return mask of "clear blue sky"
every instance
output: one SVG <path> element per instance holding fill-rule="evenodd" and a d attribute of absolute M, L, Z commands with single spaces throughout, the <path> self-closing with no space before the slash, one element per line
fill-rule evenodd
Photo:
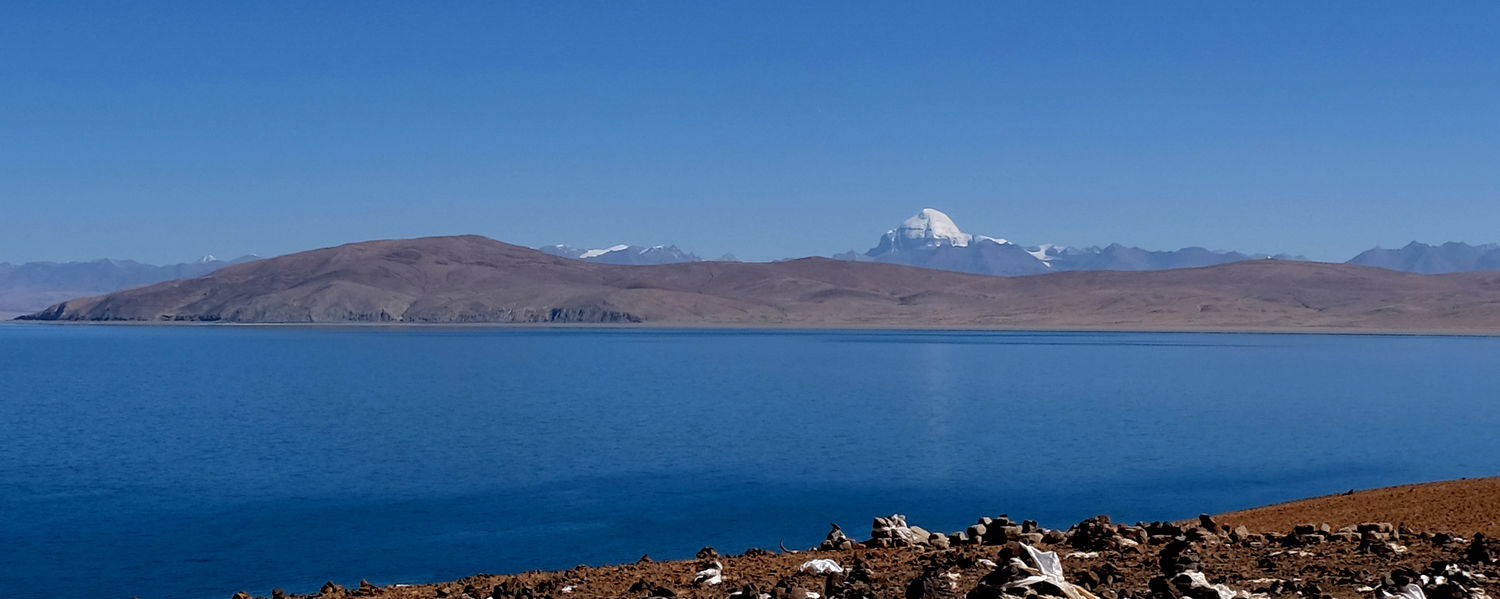
<path fill-rule="evenodd" d="M 1500 3 L 1217 2 L 831 3 L 177 2 L 12 2 L 0 6 L 0 261 L 121 257 L 168 263 L 203 255 L 274 254 L 372 238 L 477 233 L 520 244 L 675 243 L 704 255 L 766 259 L 870 248 L 879 234 L 924 206 L 944 209 L 967 230 L 1028 243 L 1102 244 L 1116 241 L 1155 249 L 1196 245 L 1343 260 L 1365 248 L 1421 240 L 1500 241 Z"/>

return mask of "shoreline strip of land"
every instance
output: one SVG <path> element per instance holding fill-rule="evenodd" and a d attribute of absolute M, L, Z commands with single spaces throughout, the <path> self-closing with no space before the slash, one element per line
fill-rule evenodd
<path fill-rule="evenodd" d="M 1306 599 L 1483 599 L 1500 594 L 1500 518 L 1500 477 L 1426 483 L 1340 493 L 1177 522 L 1117 523 L 1102 514 L 1059 531 L 1005 515 L 980 518 L 966 529 L 947 533 L 928 531 L 898 515 L 874 518 L 867 536 L 833 526 L 820 546 L 809 548 L 752 548 L 735 554 L 705 546 L 693 560 L 655 561 L 646 555 L 635 563 L 504 575 L 481 574 L 459 580 L 425 584 L 326 583 L 307 597 L 416 599 L 631 598 L 837 599 L 901 597 L 912 599 L 1256 599 L 1282 597 Z M 279 598 L 298 596 L 275 589 L 268 596 Z M 259 595 L 242 590 L 234 599 L 252 599 Z"/>

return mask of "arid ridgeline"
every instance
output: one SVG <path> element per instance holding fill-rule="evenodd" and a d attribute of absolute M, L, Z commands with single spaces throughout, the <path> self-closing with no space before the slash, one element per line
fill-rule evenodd
<path fill-rule="evenodd" d="M 1016 522 L 1004 516 L 982 519 L 965 530 L 948 534 L 925 531 L 900 517 L 876 518 L 869 539 L 859 543 L 836 527 L 819 547 L 804 551 L 751 549 L 733 557 L 705 547 L 694 561 L 655 562 L 646 557 L 634 564 L 508 575 L 482 575 L 438 584 L 344 587 L 330 582 L 316 595 L 328 599 L 379 597 L 398 599 L 592 599 L 615 598 L 855 599 L 876 598 L 940 599 L 1246 599 L 1266 597 L 1309 599 L 1482 599 L 1500 592 L 1500 543 L 1480 533 L 1494 530 L 1493 504 L 1484 502 L 1470 509 L 1453 509 L 1492 490 L 1499 479 L 1481 479 L 1382 489 L 1346 495 L 1349 505 L 1364 504 L 1372 514 L 1406 514 L 1415 520 L 1332 525 L 1321 515 L 1333 516 L 1336 523 L 1355 514 L 1331 506 L 1322 498 L 1274 506 L 1277 518 L 1307 518 L 1307 523 L 1276 530 L 1257 530 L 1235 523 L 1258 517 L 1257 510 L 1174 523 L 1117 524 L 1102 516 L 1085 520 L 1065 531 L 1044 529 L 1033 522 Z M 1049 569 L 1034 550 L 1054 552 L 1060 561 Z M 1459 529 L 1433 529 L 1433 522 L 1457 525 Z"/>
<path fill-rule="evenodd" d="M 777 263 L 702 262 L 654 266 L 615 266 L 570 260 L 474 235 L 355 243 L 236 265 L 201 277 L 67 301 L 25 318 L 34 320 L 283 323 L 390 322 L 417 323 L 642 323 L 693 326 L 1056 328 L 1200 330 L 1344 330 L 1500 332 L 1500 272 L 1419 275 L 1351 265 L 1261 260 L 1205 268 L 1147 272 L 1071 272 L 1020 277 L 980 276 L 891 265 L 810 258 Z"/>

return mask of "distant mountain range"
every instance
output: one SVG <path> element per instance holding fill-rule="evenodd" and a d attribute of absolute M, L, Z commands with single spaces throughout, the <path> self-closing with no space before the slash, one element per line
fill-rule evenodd
<path fill-rule="evenodd" d="M 1136 271 L 1202 267 L 1260 258 L 1301 259 L 1293 256 L 1252 255 L 1193 247 L 1172 251 L 1152 251 L 1115 244 L 1102 247 L 1072 248 L 1051 244 L 1023 247 L 1002 238 L 965 233 L 943 212 L 928 207 L 883 235 L 875 247 L 862 254 L 851 251 L 833 256 L 844 260 L 881 262 L 980 274 L 1011 276 L 1082 270 L 1113 270 Z"/>
<path fill-rule="evenodd" d="M 1374 249 L 1361 253 L 1348 263 L 1426 274 L 1436 274 L 1488 270 L 1500 270 L 1500 245 L 1495 244 L 1475 245 L 1451 242 L 1436 246 L 1415 242 L 1399 249 Z"/>
<path fill-rule="evenodd" d="M 1008 276 L 1043 274 L 1049 272 L 1110 270 L 1145 271 L 1203 267 L 1255 259 L 1306 260 L 1301 255 L 1253 253 L 1189 247 L 1173 250 L 1148 250 L 1115 243 L 1081 248 L 1049 244 L 1022 246 L 1004 238 L 964 232 L 950 216 L 937 209 L 927 208 L 882 235 L 874 247 L 864 252 L 851 251 L 832 255 L 835 259 L 860 262 L 878 262 L 977 274 Z M 1357 256 L 1346 263 L 1428 274 L 1500 269 L 1500 244 L 1472 245 L 1451 242 L 1436 246 L 1413 242 L 1400 250 L 1372 249 Z M 701 257 L 672 245 L 640 246 L 622 244 L 600 249 L 583 249 L 561 244 L 536 248 L 551 255 L 599 263 L 626 265 L 657 265 L 702 261 Z M 725 255 L 716 261 L 738 261 L 731 255 Z"/>
<path fill-rule="evenodd" d="M 1302 260 L 1299 256 L 1255 254 L 1191 247 L 1167 251 L 1155 251 L 1116 244 L 1080 248 L 1049 244 L 1023 246 L 1001 237 L 966 233 L 947 214 L 928 207 L 880 236 L 874 247 L 864 252 L 852 251 L 832 256 L 843 261 L 884 263 L 977 274 L 1011 276 L 1073 271 L 1148 271 L 1203 267 L 1257 259 Z M 209 256 L 197 261 L 160 266 L 125 260 L 99 260 L 88 262 L 0 264 L 0 316 L 32 312 L 61 301 L 166 281 L 200 276 L 227 266 L 259 258 L 251 255 L 226 261 Z M 1414 242 L 1400 249 L 1374 249 L 1361 253 L 1347 263 L 1424 274 L 1437 274 L 1500 269 L 1500 244 L 1473 245 L 1451 242 L 1436 246 Z M 644 266 L 703 262 L 700 256 L 671 244 L 646 246 L 622 244 L 598 249 L 586 249 L 560 244 L 536 248 L 549 255 L 598 264 Z M 725 254 L 715 262 L 738 262 L 734 256 Z"/>
<path fill-rule="evenodd" d="M 34 320 L 115 321 L 497 323 L 652 323 L 670 325 L 1064 328 L 1158 330 L 1266 330 L 1500 331 L 1500 272 L 1429 276 L 1354 265 L 1256 259 L 1194 270 L 1062 272 L 1022 277 L 993 277 L 888 264 L 809 258 L 773 263 L 695 262 L 643 267 L 601 264 L 563 258 L 476 235 L 353 243 L 230 266 L 202 276 L 62 302 L 26 318 Z"/>
<path fill-rule="evenodd" d="M 0 312 L 29 312 L 65 299 L 98 294 L 171 280 L 196 277 L 233 264 L 260 259 L 256 256 L 246 256 L 226 261 L 209 255 L 197 261 L 167 265 L 151 265 L 128 260 L 114 260 L 106 259 L 84 262 L 33 262 L 16 265 L 0 262 Z"/>

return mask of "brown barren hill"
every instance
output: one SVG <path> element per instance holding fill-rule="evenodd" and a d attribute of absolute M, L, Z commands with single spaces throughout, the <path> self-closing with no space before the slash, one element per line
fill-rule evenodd
<path fill-rule="evenodd" d="M 1018 277 L 983 276 L 902 266 L 811 258 L 775 263 L 704 262 L 653 266 L 616 266 L 571 260 L 477 236 L 458 236 L 353 243 L 237 265 L 203 276 L 63 302 L 24 318 L 38 320 L 100 321 L 202 321 L 267 323 L 393 322 L 410 323 L 642 323 L 681 326 L 742 326 L 1154 330 L 1284 330 L 1500 333 L 1500 272 L 1421 275 L 1343 264 L 1259 260 L 1202 268 L 1147 272 L 1069 272 Z"/>
<path fill-rule="evenodd" d="M 1482 532 L 1490 536 L 1500 536 L 1500 477 L 1492 477 L 1397 486 L 1301 500 L 1224 514 L 1217 519 L 1232 525 L 1243 525 L 1253 530 L 1289 530 L 1296 525 L 1326 523 L 1335 528 L 1369 522 L 1387 522 L 1403 524 L 1416 531 L 1448 531 L 1463 534 Z"/>

